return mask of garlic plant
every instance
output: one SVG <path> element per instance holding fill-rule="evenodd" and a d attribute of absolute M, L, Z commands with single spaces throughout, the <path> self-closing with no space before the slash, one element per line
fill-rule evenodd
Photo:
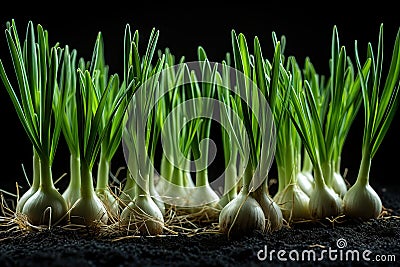
<path fill-rule="evenodd" d="M 332 170 L 328 157 L 328 149 L 332 148 L 329 144 L 330 140 L 325 140 L 323 130 L 320 123 L 322 121 L 315 100 L 312 96 L 311 88 L 306 79 L 303 86 L 303 82 L 297 83 L 293 83 L 291 97 L 289 114 L 301 138 L 302 143 L 307 151 L 314 169 L 314 180 L 315 186 L 311 193 L 309 203 L 309 209 L 311 217 L 315 219 L 322 219 L 327 217 L 338 216 L 342 211 L 342 200 L 328 185 L 327 180 Z M 292 57 L 289 63 L 293 73 L 299 67 Z"/>
<path fill-rule="evenodd" d="M 118 79 L 116 79 L 116 87 L 111 90 L 106 99 L 105 106 L 102 113 L 101 128 L 106 128 L 102 141 L 99 154 L 96 177 L 97 175 L 95 192 L 103 203 L 110 217 L 115 219 L 118 215 L 119 211 L 119 204 L 115 196 L 115 193 L 111 191 L 109 184 L 109 180 L 111 169 L 112 160 L 116 152 L 120 145 L 122 136 L 122 123 L 127 104 L 127 100 L 122 100 L 122 103 L 117 108 L 116 113 L 114 110 L 118 100 L 124 92 L 127 85 L 126 83 L 120 85 Z M 109 80 L 109 67 L 105 64 L 104 45 L 102 34 L 100 33 L 94 49 L 90 70 L 94 78 L 95 89 L 98 96 L 102 95 L 106 89 L 107 84 Z M 107 125 L 111 112 L 115 112 L 110 127 Z"/>
<path fill-rule="evenodd" d="M 343 208 L 342 197 L 347 189 L 340 174 L 340 162 L 342 149 L 347 136 L 361 103 L 360 86 L 360 76 L 355 77 L 351 61 L 347 56 L 345 47 L 339 45 L 337 29 L 334 25 L 333 29 L 330 65 L 330 76 L 326 84 L 318 80 L 318 76 L 308 60 L 304 74 L 304 81 L 302 85 L 293 87 L 291 110 L 297 115 L 292 117 L 312 164 L 314 179 L 314 188 L 311 193 L 309 203 L 311 216 L 316 219 L 322 219 L 326 217 L 334 217 L 342 214 Z M 293 70 L 299 67 L 293 58 L 291 66 Z M 369 65 L 365 65 L 362 70 L 364 74 L 368 72 Z"/>
<path fill-rule="evenodd" d="M 135 90 L 132 98 L 129 103 L 127 111 L 128 117 L 123 128 L 122 139 L 125 158 L 127 161 L 129 173 L 134 180 L 133 183 L 135 187 L 133 198 L 122 210 L 119 223 L 122 227 L 134 230 L 136 234 L 145 235 L 155 235 L 162 234 L 164 223 L 163 213 L 154 200 L 150 192 L 150 182 L 153 182 L 151 177 L 154 173 L 154 159 L 156 144 L 160 130 L 158 126 L 156 114 L 159 110 L 157 103 L 153 106 L 153 102 L 157 100 L 160 94 L 159 79 L 160 73 L 164 66 L 165 56 L 159 58 L 153 67 L 152 63 L 155 48 L 158 38 L 159 32 L 153 29 L 150 35 L 148 46 L 142 63 L 139 61 L 138 48 L 138 40 L 137 31 L 132 39 L 129 23 L 126 27 L 125 36 L 126 44 L 125 49 L 125 74 L 126 82 L 136 81 Z"/>
<path fill-rule="evenodd" d="M 215 149 L 210 150 L 210 143 L 209 139 L 211 134 L 211 126 L 216 94 L 216 82 L 217 64 L 211 65 L 203 48 L 199 46 L 198 53 L 200 75 L 193 70 L 191 71 L 190 82 L 193 92 L 193 98 L 185 103 L 188 120 L 193 118 L 199 121 L 199 125 L 196 129 L 191 145 L 191 149 L 193 156 L 196 174 L 196 182 L 194 187 L 188 192 L 189 196 L 191 209 L 193 213 L 200 212 L 202 216 L 210 220 L 217 218 L 219 213 L 219 206 L 218 208 L 219 197 L 209 183 L 208 169 L 210 157 L 215 157 Z"/>
<path fill-rule="evenodd" d="M 169 66 L 170 62 L 166 61 L 165 69 L 161 78 L 162 86 L 167 89 L 163 97 L 160 101 L 161 108 L 159 113 L 158 120 L 161 131 L 161 140 L 163 147 L 166 160 L 161 170 L 169 170 L 167 174 L 160 173 L 164 179 L 160 180 L 158 188 L 161 189 L 159 193 L 165 204 L 168 209 L 172 209 L 180 213 L 188 213 L 190 209 L 190 192 L 193 192 L 193 182 L 188 182 L 191 178 L 188 165 L 192 156 L 192 146 L 196 132 L 200 125 L 200 120 L 188 120 L 188 113 L 191 105 L 184 105 L 185 101 L 190 101 L 195 95 L 194 88 L 191 84 L 190 66 L 183 62 L 175 66 Z"/>
<path fill-rule="evenodd" d="M 291 96 L 291 87 L 302 82 L 302 78 L 297 69 L 292 69 L 292 74 L 281 69 L 282 77 L 276 87 L 276 103 L 272 108 L 277 127 L 277 145 L 275 157 L 278 171 L 278 191 L 273 200 L 280 205 L 283 217 L 289 224 L 293 221 L 304 220 L 310 219 L 309 202 L 309 196 L 302 190 L 298 184 L 298 176 L 301 166 L 301 139 L 290 117 L 288 109 L 288 102 Z M 277 37 L 273 34 L 275 42 Z M 287 61 L 291 62 L 291 56 Z"/>
<path fill-rule="evenodd" d="M 69 171 L 69 184 L 62 194 L 67 204 L 69 210 L 81 196 L 80 191 L 81 186 L 80 167 L 79 137 L 78 134 L 78 117 L 76 111 L 76 102 L 75 95 L 77 92 L 78 81 L 77 76 L 77 64 L 76 59 L 78 51 L 74 50 L 65 55 L 62 67 L 65 74 L 61 76 L 60 81 L 59 88 L 66 91 L 67 96 L 66 99 L 66 103 L 63 111 L 62 120 L 63 118 L 62 127 L 62 133 L 68 147 L 70 156 L 69 163 L 70 164 Z M 82 57 L 80 60 L 80 64 L 84 64 Z"/>
<path fill-rule="evenodd" d="M 234 101 L 230 98 L 235 94 L 226 88 L 230 88 L 230 79 L 228 78 L 231 70 L 229 57 L 221 63 L 222 67 L 221 74 L 218 72 L 216 76 L 217 80 L 218 90 L 217 88 L 218 100 L 222 103 L 224 103 L 224 108 L 220 108 L 220 118 L 222 127 L 221 128 L 221 139 L 223 148 L 225 168 L 224 177 L 224 184 L 222 189 L 223 191 L 218 204 L 219 208 L 223 208 L 232 200 L 237 196 L 239 186 L 238 177 L 238 166 L 239 146 L 234 142 L 233 131 L 229 131 L 229 127 L 225 128 L 231 122 L 234 124 L 239 121 L 239 117 L 235 117 L 236 113 L 231 102 Z"/>
<path fill-rule="evenodd" d="M 0 60 L 0 76 L 17 113 L 19 119 L 26 133 L 34 148 L 34 162 L 33 166 L 35 178 L 39 171 L 40 179 L 37 189 L 37 180 L 29 193 L 22 200 L 26 202 L 19 204 L 18 208 L 27 218 L 32 225 L 53 225 L 59 223 L 65 223 L 67 219 L 67 206 L 65 201 L 54 185 L 52 167 L 61 130 L 61 117 L 65 100 L 65 90 L 56 96 L 59 67 L 64 50 L 57 44 L 50 46 L 47 31 L 39 24 L 35 27 L 32 21 L 28 22 L 26 37 L 22 46 L 19 40 L 17 28 L 14 20 L 7 23 L 5 32 L 19 88 L 19 92 L 14 89 L 7 76 L 4 66 Z M 36 155 L 39 159 L 39 165 L 35 159 Z M 31 192 L 35 192 L 29 197 Z"/>
<path fill-rule="evenodd" d="M 364 125 L 361 162 L 357 178 L 355 182 L 347 192 L 344 197 L 344 214 L 352 218 L 356 218 L 364 220 L 378 218 L 382 211 L 382 202 L 379 196 L 369 183 L 371 163 L 389 128 L 399 104 L 399 95 L 398 93 L 400 85 L 399 79 L 400 67 L 400 29 L 397 33 L 392 53 L 390 67 L 387 75 L 384 81 L 381 81 L 383 64 L 383 26 L 381 23 L 380 27 L 377 51 L 374 51 L 371 43 L 368 43 L 366 64 L 371 65 L 369 73 L 363 72 L 358 52 L 357 41 L 355 44 L 355 53 L 362 91 L 365 124 Z"/>
<path fill-rule="evenodd" d="M 117 116 L 121 113 L 119 107 L 123 106 L 126 111 L 129 101 L 133 94 L 133 82 L 129 83 L 124 86 L 120 86 L 118 74 L 110 75 L 105 84 L 104 90 L 100 90 L 97 78 L 98 72 L 95 68 L 97 63 L 99 51 L 98 48 L 102 40 L 100 31 L 97 36 L 96 43 L 92 60 L 89 65 L 89 69 L 78 68 L 79 83 L 79 87 L 75 95 L 78 118 L 77 128 L 79 144 L 80 158 L 81 190 L 80 188 L 81 197 L 75 203 L 70 212 L 71 222 L 75 224 L 86 225 L 95 225 L 99 223 L 108 223 L 109 215 L 107 208 L 98 196 L 95 191 L 93 183 L 93 168 L 104 140 L 109 132 L 109 128 L 122 124 L 124 116 Z M 107 103 L 110 97 L 116 94 L 114 101 L 113 107 L 110 112 L 105 113 Z M 119 93 L 114 93 L 119 90 L 123 91 Z"/>
<path fill-rule="evenodd" d="M 283 223 L 280 210 L 273 202 L 266 189 L 266 183 L 273 156 L 275 149 L 273 115 L 268 105 L 275 100 L 274 96 L 279 76 L 281 55 L 280 42 L 277 43 L 271 69 L 267 71 L 273 77 L 266 77 L 266 67 L 257 38 L 255 38 L 255 62 L 250 56 L 244 34 L 236 35 L 235 31 L 232 31 L 232 41 L 236 72 L 236 86 L 235 91 L 238 95 L 232 105 L 236 105 L 239 116 L 243 121 L 243 129 L 247 134 L 249 149 L 249 159 L 245 167 L 241 189 L 237 196 L 222 209 L 219 218 L 220 231 L 232 236 L 258 230 L 263 232 L 280 229 Z M 245 160 L 242 147 L 239 151 L 241 160 Z M 240 138 L 238 144 L 243 147 L 244 134 Z M 239 170 L 239 176 L 243 171 Z M 266 99 L 270 100 L 268 104 Z"/>

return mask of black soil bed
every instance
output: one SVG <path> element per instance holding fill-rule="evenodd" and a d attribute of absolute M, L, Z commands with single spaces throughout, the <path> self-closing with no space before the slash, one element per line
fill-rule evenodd
<path fill-rule="evenodd" d="M 344 220 L 340 218 L 336 222 L 297 223 L 288 228 L 269 234 L 256 233 L 239 239 L 228 239 L 225 235 L 215 234 L 199 234 L 192 236 L 183 235 L 158 237 L 125 238 L 121 239 L 111 238 L 97 238 L 90 233 L 83 235 L 73 231 L 59 228 L 26 234 L 18 233 L 14 231 L 1 231 L 0 236 L 0 266 L 66 266 L 70 267 L 79 266 L 221 266 L 244 266 L 275 265 L 296 266 L 300 265 L 309 266 L 328 266 L 333 265 L 360 266 L 398 266 L 400 259 L 400 204 L 399 190 L 395 188 L 380 188 L 378 192 L 381 196 L 384 207 L 388 213 L 378 219 L 365 222 L 359 222 Z"/>

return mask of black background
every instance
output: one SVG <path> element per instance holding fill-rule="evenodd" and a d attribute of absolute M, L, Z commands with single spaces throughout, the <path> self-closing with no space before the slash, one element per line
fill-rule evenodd
<path fill-rule="evenodd" d="M 122 73 L 123 47 L 123 38 L 125 26 L 128 22 L 133 30 L 139 29 L 140 41 L 140 49 L 144 49 L 153 26 L 161 32 L 157 47 L 163 50 L 168 47 L 177 58 L 185 55 L 186 61 L 197 60 L 197 46 L 204 46 L 210 61 L 219 62 L 224 59 L 226 52 L 231 52 L 231 29 L 244 33 L 251 48 L 254 36 L 258 36 L 263 47 L 264 56 L 270 58 L 273 52 L 271 35 L 273 31 L 287 37 L 286 56 L 294 55 L 301 65 L 304 61 L 308 55 L 320 74 L 328 74 L 332 29 L 335 24 L 338 28 L 340 44 L 346 46 L 347 54 L 354 58 L 354 41 L 358 40 L 361 58 L 365 55 L 367 42 L 371 42 L 376 48 L 380 24 L 384 23 L 385 67 L 389 62 L 396 33 L 400 24 L 400 17 L 391 6 L 375 6 L 367 9 L 360 6 L 353 8 L 343 5 L 332 6 L 327 4 L 325 7 L 308 5 L 294 6 L 286 2 L 272 5 L 267 3 L 262 7 L 254 4 L 245 2 L 238 6 L 215 8 L 216 3 L 209 5 L 193 2 L 192 7 L 161 6 L 155 3 L 149 6 L 135 5 L 125 6 L 121 9 L 113 8 L 117 3 L 111 3 L 98 11 L 93 7 L 87 9 L 63 3 L 53 9 L 43 8 L 46 13 L 31 9 L 3 8 L 0 12 L 0 57 L 8 71 L 9 76 L 13 77 L 11 61 L 4 33 L 6 20 L 15 19 L 22 40 L 26 26 L 29 20 L 41 25 L 48 30 L 51 43 L 58 41 L 62 45 L 67 44 L 78 51 L 78 55 L 86 59 L 90 58 L 97 33 L 102 32 L 105 44 L 105 57 L 111 73 Z M 32 147 L 17 117 L 3 84 L 0 84 L 1 138 L 1 188 L 15 193 L 15 181 L 27 188 L 21 165 L 24 165 L 29 176 L 31 171 Z M 371 183 L 387 185 L 398 182 L 397 170 L 399 162 L 397 154 L 400 147 L 397 134 L 400 128 L 400 116 L 396 115 L 391 128 L 372 162 Z M 352 183 L 357 175 L 360 160 L 363 125 L 363 115 L 361 110 L 351 130 L 343 152 L 342 169 L 348 168 L 347 179 Z M 66 145 L 61 137 L 53 168 L 53 174 L 56 179 L 69 170 L 69 158 Z M 223 162 L 221 149 L 210 171 L 210 176 L 219 175 Z M 125 164 L 122 152 L 118 152 L 111 168 L 113 172 Z M 218 136 L 213 137 L 218 140 Z"/>

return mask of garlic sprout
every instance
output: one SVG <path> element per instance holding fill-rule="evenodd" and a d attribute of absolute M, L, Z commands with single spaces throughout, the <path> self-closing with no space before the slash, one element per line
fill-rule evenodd
<path fill-rule="evenodd" d="M 359 170 L 357 178 L 355 182 L 347 192 L 344 197 L 344 214 L 347 216 L 364 220 L 378 218 L 382 211 L 382 202 L 379 196 L 371 186 L 369 182 L 371 163 L 389 128 L 399 104 L 399 95 L 398 93 L 400 85 L 399 81 L 400 67 L 400 30 L 398 30 L 392 54 L 390 67 L 385 80 L 381 83 L 383 60 L 383 25 L 381 24 L 379 32 L 379 38 L 377 50 L 377 54 L 375 54 L 371 43 L 368 43 L 366 64 L 371 65 L 369 73 L 365 73 L 362 69 L 358 53 L 357 41 L 355 44 L 355 53 L 362 91 L 365 124 L 364 125 L 362 148 L 362 156 Z"/>
<path fill-rule="evenodd" d="M 15 91 L 6 74 L 4 66 L 0 60 L 0 75 L 23 127 L 34 148 L 34 162 L 37 155 L 40 160 L 40 170 L 35 169 L 33 173 L 40 172 L 40 180 L 39 187 L 29 198 L 25 198 L 25 203 L 19 206 L 21 213 L 25 214 L 29 222 L 34 225 L 51 225 L 67 221 L 67 204 L 53 183 L 52 166 L 61 130 L 62 121 L 61 117 L 65 100 L 65 90 L 56 96 L 60 62 L 64 50 L 57 44 L 50 46 L 48 38 L 48 32 L 39 24 L 34 28 L 33 22 L 29 20 L 23 47 L 20 43 L 15 21 L 8 22 L 5 32 L 19 88 L 19 94 Z M 35 162 L 33 168 L 37 167 Z M 32 188 L 32 192 L 36 189 Z"/>

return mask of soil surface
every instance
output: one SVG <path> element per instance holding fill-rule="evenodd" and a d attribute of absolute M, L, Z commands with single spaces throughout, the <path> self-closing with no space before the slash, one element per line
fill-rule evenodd
<path fill-rule="evenodd" d="M 229 239 L 224 235 L 212 233 L 189 236 L 181 235 L 158 237 L 125 238 L 117 240 L 116 238 L 97 238 L 90 233 L 83 235 L 73 231 L 59 228 L 26 234 L 16 231 L 0 231 L 0 266 L 66 266 L 70 267 L 79 266 L 229 266 L 248 266 L 273 265 L 296 266 L 301 265 L 312 266 L 344 265 L 349 266 L 397 266 L 400 261 L 400 189 L 395 187 L 385 188 L 381 187 L 377 192 L 381 196 L 384 207 L 389 213 L 381 218 L 364 222 L 351 221 L 338 219 L 338 222 L 299 223 L 270 234 L 255 233 L 239 239 Z"/>

